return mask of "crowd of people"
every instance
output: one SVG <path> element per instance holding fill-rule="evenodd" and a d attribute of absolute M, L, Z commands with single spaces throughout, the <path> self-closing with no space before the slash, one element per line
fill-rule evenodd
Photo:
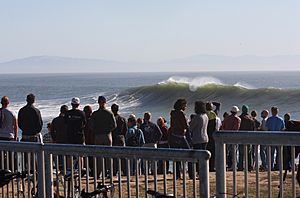
<path fill-rule="evenodd" d="M 271 107 L 271 117 L 268 110 L 262 110 L 261 115 L 262 120 L 258 122 L 257 113 L 254 109 L 251 113 L 247 105 L 242 105 L 240 116 L 238 106 L 233 106 L 228 114 L 226 111 L 223 115 L 223 121 L 219 116 L 220 108 L 221 104 L 217 102 L 211 102 L 195 101 L 194 106 L 194 112 L 188 120 L 185 113 L 187 102 L 185 99 L 178 99 L 174 104 L 173 109 L 170 113 L 170 121 L 169 125 L 164 117 L 159 117 L 156 122 L 152 122 L 151 112 L 145 112 L 143 118 L 138 118 L 133 114 L 126 119 L 119 114 L 119 108 L 118 104 L 112 104 L 109 110 L 106 106 L 108 102 L 104 96 L 99 96 L 98 99 L 99 108 L 93 112 L 91 106 L 86 106 L 80 111 L 80 99 L 76 97 L 71 99 L 71 109 L 66 105 L 61 106 L 59 116 L 53 119 L 48 127 L 53 143 L 68 144 L 77 144 L 115 146 L 123 146 L 157 148 L 200 149 L 209 150 L 211 153 L 211 158 L 209 164 L 210 171 L 214 171 L 215 165 L 215 145 L 213 137 L 213 133 L 221 130 L 228 131 L 282 131 L 289 128 L 290 120 L 290 114 L 285 114 L 285 120 L 278 116 L 279 110 L 277 107 Z M 22 141 L 33 142 L 42 142 L 42 134 L 41 134 L 43 123 L 40 111 L 34 106 L 35 98 L 34 94 L 29 94 L 26 99 L 27 103 L 24 107 L 20 109 L 17 117 L 13 112 L 9 110 L 9 98 L 5 95 L 1 100 L 2 107 L 0 110 L 0 140 L 12 141 L 16 141 L 18 136 L 18 129 L 22 130 Z M 232 169 L 236 165 L 238 170 L 243 170 L 244 145 L 237 145 L 237 164 L 233 164 L 233 152 L 232 145 L 228 145 L 226 150 L 227 164 L 228 169 Z M 261 170 L 267 169 L 267 157 L 266 146 L 260 144 Z M 249 170 L 254 169 L 254 149 L 248 144 L 248 166 Z M 271 157 L 272 161 L 272 169 L 278 169 L 278 154 L 275 159 L 275 152 L 278 147 L 272 147 Z M 141 169 L 142 173 L 153 174 L 154 162 L 150 162 L 148 170 L 145 170 L 145 163 L 141 161 Z M 180 170 L 183 170 L 182 163 L 176 162 L 176 179 L 181 177 Z M 102 172 L 102 163 L 97 160 L 97 175 Z M 159 161 L 157 170 L 159 174 L 163 173 L 163 163 Z M 194 178 L 191 164 L 188 164 L 188 173 L 190 178 Z M 115 175 L 118 167 L 115 161 L 113 169 Z M 125 162 L 122 160 L 122 171 L 125 172 Z M 166 170 L 169 170 L 169 163 L 167 160 L 166 166 Z M 131 172 L 134 172 L 134 164 L 131 164 Z"/>

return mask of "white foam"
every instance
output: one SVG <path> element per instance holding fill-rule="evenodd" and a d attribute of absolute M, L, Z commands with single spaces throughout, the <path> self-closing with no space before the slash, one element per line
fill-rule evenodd
<path fill-rule="evenodd" d="M 238 82 L 233 85 L 233 86 L 247 89 L 254 89 L 256 88 L 251 85 L 247 83 L 242 82 Z"/>
<path fill-rule="evenodd" d="M 225 85 L 219 79 L 212 77 L 198 77 L 192 78 L 176 76 L 173 76 L 171 77 L 165 81 L 160 82 L 159 84 L 167 84 L 172 83 L 185 84 L 189 85 L 189 87 L 191 91 L 195 91 L 200 87 L 202 87 L 210 84 L 219 85 Z"/>

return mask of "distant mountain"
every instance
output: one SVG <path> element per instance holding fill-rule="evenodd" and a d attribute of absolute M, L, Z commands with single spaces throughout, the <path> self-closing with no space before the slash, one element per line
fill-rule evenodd
<path fill-rule="evenodd" d="M 273 70 L 300 70 L 300 55 L 263 56 L 240 56 L 236 57 L 212 55 L 198 55 L 194 56 L 160 62 L 145 63 L 131 62 L 122 62 L 97 59 L 87 59 L 51 56 L 34 56 L 0 63 L 1 73 L 77 73 L 82 72 L 86 73 L 99 72 L 164 72 L 195 71 L 234 71 Z"/>
<path fill-rule="evenodd" d="M 5 68 L 2 72 L 9 73 L 62 73 L 83 72 L 108 72 L 116 70 L 120 70 L 124 69 L 124 65 L 127 63 L 97 59 L 85 59 L 64 57 L 52 56 L 32 56 L 34 57 L 29 57 L 10 61 L 6 62 L 0 63 L 0 68 Z"/>

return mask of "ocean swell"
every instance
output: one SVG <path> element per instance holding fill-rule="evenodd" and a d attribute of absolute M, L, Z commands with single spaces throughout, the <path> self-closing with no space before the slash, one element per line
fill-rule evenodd
<path fill-rule="evenodd" d="M 236 105 L 240 106 L 244 104 L 249 105 L 251 109 L 268 109 L 274 105 L 282 107 L 287 111 L 294 112 L 298 112 L 298 109 L 295 109 L 299 106 L 300 90 L 298 89 L 290 89 L 268 88 L 261 88 L 257 89 L 239 84 L 229 85 L 225 85 L 220 82 L 214 83 L 197 84 L 197 87 L 191 88 L 191 83 L 181 80 L 181 82 L 169 80 L 155 85 L 143 86 L 129 89 L 120 93 L 119 96 L 124 100 L 126 100 L 128 96 L 137 100 L 140 107 L 148 108 L 159 107 L 164 107 L 162 109 L 171 108 L 176 99 L 181 98 L 186 98 L 189 104 L 193 103 L 197 100 L 210 101 L 218 101 L 222 103 L 223 109 L 228 110 L 232 105 Z"/>

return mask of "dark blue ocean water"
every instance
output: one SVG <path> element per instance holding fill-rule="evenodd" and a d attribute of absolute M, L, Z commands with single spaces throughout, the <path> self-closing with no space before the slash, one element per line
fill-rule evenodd
<path fill-rule="evenodd" d="M 216 100 L 222 102 L 222 113 L 228 110 L 233 105 L 249 104 L 250 108 L 260 111 L 265 108 L 269 108 L 273 105 L 278 105 L 282 113 L 291 112 L 294 119 L 300 119 L 300 72 L 200 72 L 198 73 L 116 73 L 104 74 L 102 73 L 90 74 L 22 74 L 14 75 L 0 74 L 0 96 L 6 95 L 10 97 L 11 103 L 11 109 L 17 113 L 20 108 L 25 104 L 25 98 L 28 93 L 34 93 L 37 97 L 37 106 L 42 112 L 43 119 L 47 122 L 58 115 L 60 106 L 64 104 L 69 105 L 72 97 L 80 97 L 82 104 L 82 109 L 84 105 L 91 105 L 93 109 L 97 109 L 97 105 L 96 100 L 99 95 L 105 95 L 109 100 L 109 105 L 115 102 L 121 105 L 121 113 L 126 116 L 132 113 L 142 116 L 143 111 L 151 111 L 155 120 L 160 114 L 168 118 L 169 112 L 173 106 L 173 102 L 179 97 L 186 97 L 189 102 L 188 114 L 192 113 L 193 107 L 192 103 L 196 100 Z"/>

